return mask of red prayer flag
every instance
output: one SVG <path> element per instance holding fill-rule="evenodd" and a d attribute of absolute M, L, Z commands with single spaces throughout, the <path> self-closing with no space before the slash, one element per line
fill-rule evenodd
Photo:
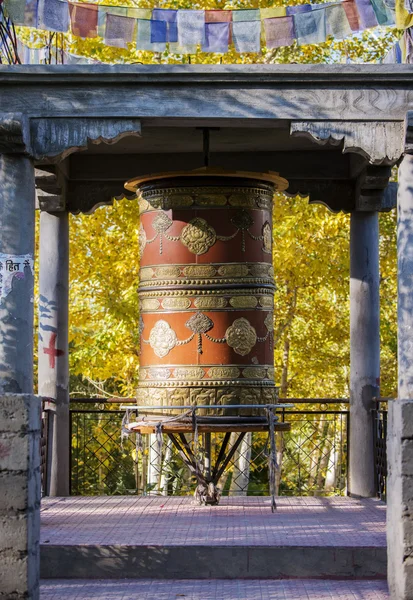
<path fill-rule="evenodd" d="M 345 11 L 352 31 L 360 31 L 359 15 L 355 0 L 343 0 L 342 4 Z"/>
<path fill-rule="evenodd" d="M 97 37 L 98 11 L 98 5 L 89 4 L 91 5 L 73 3 L 69 3 L 69 8 L 71 24 L 71 30 L 73 35 L 83 38 L 93 38 Z"/>

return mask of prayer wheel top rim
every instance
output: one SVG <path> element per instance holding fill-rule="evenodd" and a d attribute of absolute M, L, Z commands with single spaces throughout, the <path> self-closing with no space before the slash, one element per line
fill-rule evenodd
<path fill-rule="evenodd" d="M 163 180 L 173 181 L 178 179 L 205 178 L 206 182 L 210 178 L 218 178 L 228 179 L 228 184 L 234 183 L 234 179 L 246 181 L 244 183 L 255 181 L 261 183 L 266 183 L 274 186 L 274 191 L 282 192 L 288 188 L 289 182 L 285 179 L 279 176 L 279 174 L 271 171 L 264 173 L 244 171 L 229 171 L 222 169 L 209 167 L 188 171 L 164 172 L 140 176 L 132 179 L 126 182 L 124 187 L 130 191 L 136 192 L 144 186 Z"/>

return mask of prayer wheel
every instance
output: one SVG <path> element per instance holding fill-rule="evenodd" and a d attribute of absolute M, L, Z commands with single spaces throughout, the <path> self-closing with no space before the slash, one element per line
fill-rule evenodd
<path fill-rule="evenodd" d="M 140 315 L 140 378 L 137 394 L 138 404 L 168 406 L 199 405 L 242 404 L 252 405 L 273 403 L 275 399 L 273 356 L 273 331 L 274 285 L 272 258 L 272 208 L 274 191 L 286 189 L 288 182 L 274 173 L 264 174 L 239 172 L 229 173 L 215 169 L 201 169 L 194 172 L 161 174 L 130 180 L 124 187 L 139 193 L 140 213 L 140 279 L 139 283 Z"/>

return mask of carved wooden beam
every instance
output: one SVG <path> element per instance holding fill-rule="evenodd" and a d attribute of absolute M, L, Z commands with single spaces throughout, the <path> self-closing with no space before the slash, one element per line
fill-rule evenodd
<path fill-rule="evenodd" d="M 343 153 L 350 152 L 356 152 L 368 159 L 372 165 L 394 165 L 401 158 L 403 151 L 403 123 L 399 122 L 327 121 L 292 121 L 291 126 L 291 135 L 307 137 L 321 145 L 330 144 L 343 146 Z"/>
<path fill-rule="evenodd" d="M 14 113 L 1 113 L 0 118 L 0 154 L 26 154 L 37 160 L 47 159 L 47 162 L 60 162 L 71 153 L 87 148 L 89 143 L 95 144 L 102 143 L 111 144 L 115 143 L 125 136 L 141 136 L 141 124 L 139 119 L 118 117 L 114 118 L 32 118 L 18 112 Z"/>
<path fill-rule="evenodd" d="M 71 154 L 80 150 L 87 149 L 89 143 L 96 144 L 101 143 L 112 144 L 117 142 L 124 137 L 132 135 L 141 136 L 141 125 L 139 119 L 117 118 L 42 118 L 40 119 L 31 119 L 30 128 L 34 158 L 41 160 L 46 158 L 50 161 L 59 162 Z"/>

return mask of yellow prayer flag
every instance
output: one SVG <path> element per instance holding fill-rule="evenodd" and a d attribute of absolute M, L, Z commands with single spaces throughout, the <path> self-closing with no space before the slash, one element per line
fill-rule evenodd
<path fill-rule="evenodd" d="M 396 0 L 395 6 L 396 12 L 396 27 L 402 29 L 406 29 L 409 27 L 413 26 L 413 14 L 409 14 L 404 5 L 404 0 Z"/>
<path fill-rule="evenodd" d="M 260 9 L 260 13 L 261 19 L 280 17 L 286 16 L 286 7 L 282 6 L 278 7 L 268 8 L 262 8 Z"/>

